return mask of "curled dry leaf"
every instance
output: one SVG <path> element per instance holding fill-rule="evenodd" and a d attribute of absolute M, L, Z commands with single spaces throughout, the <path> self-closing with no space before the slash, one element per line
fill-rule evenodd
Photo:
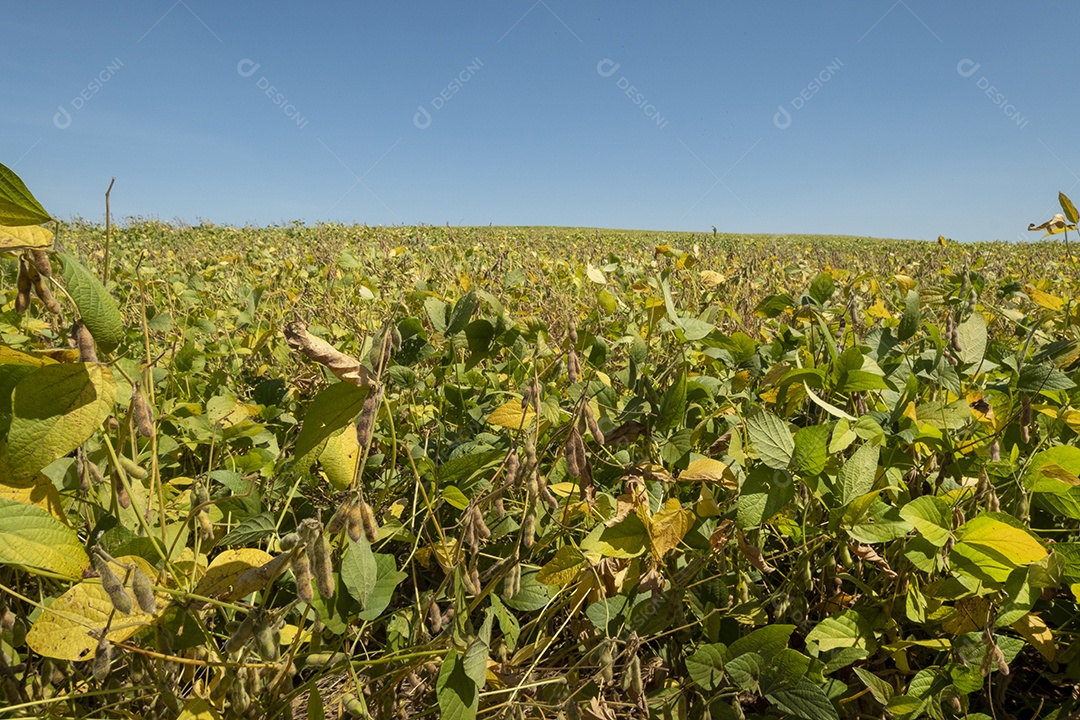
<path fill-rule="evenodd" d="M 855 542 L 850 544 L 851 552 L 862 560 L 872 563 L 880 567 L 883 573 L 890 578 L 898 577 L 897 573 L 891 569 L 886 559 L 869 545 Z"/>
<path fill-rule="evenodd" d="M 777 569 L 770 565 L 766 562 L 760 549 L 750 544 L 746 539 L 742 531 L 738 530 L 736 534 L 739 548 L 743 554 L 754 567 L 764 573 L 769 573 L 773 572 Z"/>
<path fill-rule="evenodd" d="M 357 360 L 339 351 L 327 342 L 309 333 L 304 322 L 296 321 L 286 326 L 284 333 L 288 344 L 301 352 L 311 359 L 327 367 L 341 380 L 360 387 L 369 387 L 377 381 L 374 375 Z"/>

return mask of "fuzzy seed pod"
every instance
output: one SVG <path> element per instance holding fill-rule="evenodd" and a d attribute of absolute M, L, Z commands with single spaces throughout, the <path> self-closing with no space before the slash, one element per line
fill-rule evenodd
<path fill-rule="evenodd" d="M 995 644 L 992 649 L 993 660 L 996 662 L 998 669 L 1001 674 L 1006 676 L 1010 674 L 1010 669 L 1005 660 L 1003 652 L 998 645 Z"/>
<path fill-rule="evenodd" d="M 575 350 L 571 349 L 567 355 L 567 369 L 569 382 L 572 384 L 577 383 L 581 377 L 581 369 L 579 360 Z"/>
<path fill-rule="evenodd" d="M 508 485 L 513 485 L 517 480 L 520 467 L 520 462 L 516 451 L 511 451 L 507 458 L 505 467 L 506 481 Z"/>
<path fill-rule="evenodd" d="M 241 677 L 239 671 L 247 668 L 239 668 L 236 680 L 231 685 L 228 692 L 231 708 L 242 717 L 250 707 L 251 699 L 246 686 L 247 674 Z"/>
<path fill-rule="evenodd" d="M 365 500 L 360 500 L 360 511 L 363 528 L 364 533 L 369 543 L 375 543 L 378 539 L 378 525 L 371 507 Z"/>
<path fill-rule="evenodd" d="M 572 427 L 568 435 L 564 445 L 564 452 L 570 475 L 575 478 L 581 478 L 584 474 L 584 469 L 585 459 L 583 442 L 581 436 L 576 427 Z"/>
<path fill-rule="evenodd" d="M 275 639 L 275 623 L 270 623 L 265 613 L 259 613 L 259 620 L 256 624 L 254 629 L 255 647 L 261 659 L 267 662 L 272 662 L 278 660 L 279 648 L 279 644 Z"/>
<path fill-rule="evenodd" d="M 364 527 L 362 501 L 355 502 L 349 506 L 347 517 L 347 532 L 349 537 L 352 542 L 359 542 L 360 538 L 364 535 Z"/>
<path fill-rule="evenodd" d="M 299 544 L 300 538 L 298 534 L 294 532 L 291 532 L 281 537 L 279 541 L 279 546 L 282 551 L 287 551 L 291 550 Z"/>
<path fill-rule="evenodd" d="M 483 586 L 480 580 L 477 566 L 475 564 L 467 574 L 470 580 L 470 584 L 476 589 L 474 594 L 479 595 L 482 590 Z"/>
<path fill-rule="evenodd" d="M 210 693 L 210 700 L 215 703 L 222 701 L 231 687 L 236 677 L 235 673 L 229 672 L 223 672 L 217 683 L 212 689 Z"/>
<path fill-rule="evenodd" d="M 209 504 L 210 500 L 206 487 L 201 482 L 197 481 L 193 484 L 192 496 L 193 507 L 203 506 Z"/>
<path fill-rule="evenodd" d="M 328 535 L 335 536 L 341 532 L 345 527 L 352 502 L 340 505 L 324 529 Z"/>
<path fill-rule="evenodd" d="M 39 274 L 46 277 L 52 277 L 52 267 L 47 252 L 41 249 L 31 249 L 31 256 L 34 267 Z"/>
<path fill-rule="evenodd" d="M 31 274 L 32 285 L 35 293 L 45 306 L 48 311 L 56 315 L 62 315 L 62 307 L 53 295 L 45 281 L 42 277 L 35 272 Z"/>
<path fill-rule="evenodd" d="M 205 509 L 196 512 L 196 519 L 198 524 L 201 537 L 206 541 L 214 537 L 214 529 L 208 513 Z"/>
<path fill-rule="evenodd" d="M 522 526 L 522 545 L 527 549 L 531 549 L 535 543 L 536 521 L 536 512 L 535 507 L 531 507 L 526 512 Z"/>
<path fill-rule="evenodd" d="M 102 636 L 97 646 L 94 657 L 92 673 L 95 680 L 99 683 L 104 683 L 107 679 L 110 671 L 111 659 L 111 644 L 106 637 Z"/>
<path fill-rule="evenodd" d="M 612 682 L 614 678 L 613 671 L 613 641 L 609 639 L 603 640 L 599 660 L 601 676 L 604 682 L 608 683 Z"/>
<path fill-rule="evenodd" d="M 132 396 L 132 410 L 138 432 L 142 437 L 151 438 L 154 434 L 154 414 L 152 408 L 141 389 L 140 383 L 136 383 L 135 389 Z"/>
<path fill-rule="evenodd" d="M 519 563 L 514 563 L 510 568 L 503 580 L 503 594 L 506 599 L 511 599 L 516 596 L 520 588 L 521 568 Z"/>
<path fill-rule="evenodd" d="M 977 304 L 977 300 L 978 296 L 976 291 L 974 287 L 972 287 L 969 292 L 969 296 L 968 300 L 967 311 L 968 314 L 972 313 L 976 310 Z"/>
<path fill-rule="evenodd" d="M 118 473 L 114 472 L 111 475 L 113 484 L 114 492 L 117 502 L 121 508 L 126 509 L 131 508 L 131 499 L 127 490 Z"/>
<path fill-rule="evenodd" d="M 600 445 L 605 445 L 605 437 L 603 433 L 600 429 L 594 414 L 589 404 L 586 403 L 583 405 L 585 418 L 588 428 L 594 439 Z"/>
<path fill-rule="evenodd" d="M 71 331 L 71 335 L 80 354 L 80 362 L 89 363 L 94 363 L 98 362 L 95 343 L 93 337 L 89 331 L 81 321 L 76 321 L 73 325 Z"/>
<path fill-rule="evenodd" d="M 474 584 L 472 574 L 467 569 L 463 569 L 460 576 L 462 585 L 466 593 L 474 596 L 479 594 L 480 589 L 478 584 Z"/>
<path fill-rule="evenodd" d="M 1001 460 L 1000 453 L 1000 445 L 996 436 L 991 443 L 990 448 L 990 452 L 992 462 L 997 462 Z"/>
<path fill-rule="evenodd" d="M 1030 441 L 1030 427 L 1032 416 L 1032 410 L 1030 396 L 1026 393 L 1021 393 L 1021 410 L 1020 414 L 1021 434 L 1022 441 L 1026 443 Z"/>
<path fill-rule="evenodd" d="M 353 693 L 346 693 L 341 696 L 342 709 L 352 717 L 361 718 L 370 718 L 371 716 L 365 703 L 361 700 L 359 696 Z"/>
<path fill-rule="evenodd" d="M 322 534 L 310 547 L 314 547 L 315 551 L 312 555 L 314 573 L 317 587 L 321 596 L 325 599 L 333 598 L 335 588 L 332 572 L 331 546 L 326 536 Z"/>
<path fill-rule="evenodd" d="M 120 579 L 112 569 L 108 561 L 98 552 L 94 552 L 91 557 L 93 565 L 101 580 L 102 587 L 109 597 L 112 604 L 117 611 L 126 615 L 131 613 L 133 606 L 131 599 Z"/>
<path fill-rule="evenodd" d="M 134 567 L 132 574 L 132 589 L 139 607 L 143 612 L 152 614 L 156 612 L 157 608 L 157 602 L 150 579 L 138 567 Z"/>
<path fill-rule="evenodd" d="M 9 631 L 13 629 L 15 624 L 16 618 L 9 608 L 5 606 L 0 611 L 0 630 Z"/>
<path fill-rule="evenodd" d="M 32 282 L 24 260 L 20 258 L 18 275 L 17 280 L 17 294 L 15 302 L 15 309 L 19 314 L 23 313 L 28 309 L 30 302 L 30 293 L 32 286 Z"/>
<path fill-rule="evenodd" d="M 95 484 L 100 484 L 104 482 L 104 477 L 95 463 L 86 462 L 86 465 L 90 476 L 94 483 Z"/>
<path fill-rule="evenodd" d="M 253 635 L 256 624 L 259 620 L 260 611 L 256 610 L 252 610 L 246 616 L 234 633 L 229 636 L 223 648 L 225 653 L 232 653 L 241 649 Z"/>
<path fill-rule="evenodd" d="M 150 476 L 147 470 L 125 455 L 119 455 L 118 460 L 121 467 L 129 478 L 134 478 L 140 480 L 144 480 Z"/>
<path fill-rule="evenodd" d="M 381 390 L 370 388 L 365 398 L 360 415 L 356 423 L 357 442 L 360 448 L 364 448 L 368 447 L 371 441 L 376 416 L 381 396 Z"/>
<path fill-rule="evenodd" d="M 576 328 L 576 324 L 570 323 L 568 330 L 568 335 L 570 342 L 572 346 L 576 346 L 578 344 L 579 340 L 578 334 Z"/>
<path fill-rule="evenodd" d="M 429 605 L 428 611 L 426 616 L 430 632 L 433 636 L 437 635 L 441 632 L 443 624 L 443 615 L 437 603 L 433 602 Z"/>
<path fill-rule="evenodd" d="M 295 576 L 297 589 L 297 595 L 300 601 L 304 603 L 309 604 L 313 601 L 314 597 L 312 586 L 312 574 L 310 561 L 306 552 L 295 552 L 291 558 L 291 568 Z"/>
<path fill-rule="evenodd" d="M 637 700 L 644 695 L 642 679 L 640 658 L 636 655 L 629 664 L 629 676 L 627 686 L 631 698 Z"/>
<path fill-rule="evenodd" d="M 498 491 L 494 496 L 493 505 L 496 511 L 497 516 L 500 520 L 506 517 L 506 512 L 502 492 Z"/>

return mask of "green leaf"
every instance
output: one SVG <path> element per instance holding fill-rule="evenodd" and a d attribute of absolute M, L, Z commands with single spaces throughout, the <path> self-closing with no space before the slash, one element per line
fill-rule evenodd
<path fill-rule="evenodd" d="M 116 392 L 116 385 L 111 371 L 107 366 L 94 363 L 59 363 L 44 366 L 23 378 L 15 387 L 13 395 L 12 416 L 8 440 L 8 460 L 10 471 L 15 478 L 30 478 L 54 460 L 75 450 L 97 430 L 112 411 Z"/>
<path fill-rule="evenodd" d="M 307 705 L 307 720 L 325 720 L 325 710 L 318 685 L 313 680 L 306 685 L 309 693 Z"/>
<path fill-rule="evenodd" d="M 784 624 L 777 624 L 763 627 L 755 630 L 735 641 L 728 649 L 727 657 L 736 658 L 745 653 L 753 651 L 763 660 L 768 661 L 787 646 L 791 635 L 796 628 L 796 625 Z"/>
<path fill-rule="evenodd" d="M 82 321 L 93 337 L 99 349 L 106 353 L 110 353 L 118 347 L 124 336 L 124 325 L 117 303 L 97 278 L 72 255 L 60 252 L 58 256 L 62 261 L 62 271 L 66 290 L 75 303 Z"/>
<path fill-rule="evenodd" d="M 767 666 L 767 661 L 756 652 L 748 651 L 726 662 L 724 669 L 730 678 L 744 691 L 757 693 L 759 689 L 759 679 L 763 671 Z"/>
<path fill-rule="evenodd" d="M 824 424 L 805 427 L 798 429 L 794 435 L 794 449 L 790 465 L 793 471 L 808 476 L 815 476 L 824 471 L 828 457 L 827 446 L 830 430 L 829 426 Z"/>
<path fill-rule="evenodd" d="M 375 584 L 368 596 L 366 608 L 356 616 L 363 620 L 369 622 L 377 620 L 390 604 L 395 590 L 400 583 L 406 578 L 407 574 L 398 570 L 395 557 L 389 554 L 377 553 L 374 556 L 377 568 L 377 575 Z"/>
<path fill-rule="evenodd" d="M 707 692 L 711 692 L 721 687 L 724 681 L 724 661 L 726 646 L 721 643 L 700 646 L 685 661 L 687 671 L 693 681 Z"/>
<path fill-rule="evenodd" d="M 625 623 L 628 606 L 628 597 L 621 595 L 615 595 L 590 604 L 585 613 L 596 627 L 600 631 L 609 637 L 616 637 L 621 626 Z"/>
<path fill-rule="evenodd" d="M 471 486 L 470 480 L 483 468 L 493 465 L 505 458 L 506 452 L 502 450 L 487 450 L 450 459 L 439 467 L 439 481 L 441 485 L 457 485 L 466 489 Z"/>
<path fill-rule="evenodd" d="M 512 651 L 516 648 L 520 633 L 520 625 L 516 617 L 510 612 L 499 598 L 498 594 L 493 593 L 489 596 L 491 601 L 491 605 L 502 632 L 507 649 Z"/>
<path fill-rule="evenodd" d="M 306 463 L 309 455 L 335 432 L 353 421 L 359 415 L 368 392 L 368 388 L 342 382 L 333 384 L 322 390 L 312 401 L 307 412 L 295 447 L 294 456 L 299 463 Z"/>
<path fill-rule="evenodd" d="M 275 516 L 269 512 L 265 512 L 245 520 L 231 529 L 218 544 L 222 546 L 234 545 L 243 546 L 259 541 L 263 538 L 275 533 L 277 525 Z"/>
<path fill-rule="evenodd" d="M 471 291 L 456 302 L 450 314 L 445 333 L 447 335 L 453 335 L 463 330 L 468 324 L 473 314 L 479 306 L 480 302 L 475 293 Z"/>
<path fill-rule="evenodd" d="M 20 178 L 9 168 L 0 163 L 0 225 L 15 226 L 37 225 L 50 221 L 51 217 L 26 187 Z"/>
<path fill-rule="evenodd" d="M 795 485 L 793 479 L 787 471 L 772 470 L 758 464 L 749 472 L 740 489 L 737 501 L 737 525 L 743 529 L 756 527 L 766 522 L 782 510 L 795 496 Z"/>
<path fill-rule="evenodd" d="M 362 535 L 358 541 L 351 541 L 341 561 L 341 579 L 349 593 L 364 609 L 368 609 L 368 603 L 377 583 L 379 571 L 375 556 L 367 539 Z"/>
<path fill-rule="evenodd" d="M 1076 385 L 1069 377 L 1055 368 L 1052 364 L 1048 363 L 1031 363 L 1024 365 L 1020 372 L 1017 387 L 1017 391 L 1035 394 L 1045 391 L 1072 389 Z"/>
<path fill-rule="evenodd" d="M 19 565 L 58 574 L 73 579 L 81 578 L 82 572 L 89 564 L 89 560 L 75 531 L 38 506 L 0 498 L 0 564 Z"/>
<path fill-rule="evenodd" d="M 920 535 L 935 546 L 940 548 L 944 546 L 952 536 L 952 509 L 948 502 L 941 498 L 933 496 L 921 496 L 903 506 L 899 511 L 901 516 L 913 525 Z"/>
<path fill-rule="evenodd" d="M 808 289 L 808 293 L 818 304 L 823 304 L 832 296 L 835 291 L 835 281 L 831 274 L 827 273 L 819 273 L 812 281 Z"/>
<path fill-rule="evenodd" d="M 473 681 L 477 688 L 482 690 L 486 681 L 486 676 L 488 656 L 488 645 L 479 639 L 474 639 L 467 648 L 462 660 L 462 664 L 466 675 Z"/>
<path fill-rule="evenodd" d="M 776 469 L 786 469 L 790 464 L 795 448 L 795 442 L 786 422 L 770 413 L 756 409 L 745 420 L 750 440 L 760 459 L 766 466 Z"/>
<path fill-rule="evenodd" d="M 443 659 L 436 685 L 436 693 L 441 716 L 445 720 L 473 720 L 477 714 L 479 694 L 476 684 L 467 674 L 463 660 L 456 649 L 451 648 Z"/>
<path fill-rule="evenodd" d="M 856 498 L 870 492 L 875 481 L 880 451 L 880 447 L 869 443 L 863 443 L 841 467 L 837 478 L 840 490 L 840 501 L 842 506 L 846 505 Z"/>
<path fill-rule="evenodd" d="M 900 322 L 897 328 L 897 338 L 902 341 L 911 338 L 918 329 L 921 322 L 920 296 L 916 290 L 909 290 L 904 301 L 905 302 L 904 311 Z"/>
<path fill-rule="evenodd" d="M 808 653 L 815 657 L 822 653 L 841 648 L 858 648 L 871 652 L 876 651 L 877 647 L 872 626 L 867 619 L 854 610 L 845 610 L 823 620 L 806 635 L 806 648 Z"/>
<path fill-rule="evenodd" d="M 805 720 L 838 720 L 839 716 L 836 709 L 822 688 L 806 679 L 801 679 L 793 685 L 779 689 L 767 694 L 766 698 L 782 710 Z"/>
<path fill-rule="evenodd" d="M 680 373 L 679 377 L 664 395 L 661 401 L 660 412 L 656 428 L 659 432 L 664 433 L 677 428 L 681 425 L 684 419 L 686 408 L 686 397 L 687 387 L 685 373 Z"/>
<path fill-rule="evenodd" d="M 1076 224 L 1080 219 L 1077 209 L 1070 199 L 1063 193 L 1059 192 L 1059 203 L 1069 223 Z"/>
<path fill-rule="evenodd" d="M 888 683 L 864 668 L 854 668 L 854 671 L 859 678 L 870 691 L 874 698 L 876 700 L 883 705 L 887 704 L 895 694 L 894 688 Z"/>
<path fill-rule="evenodd" d="M 974 312 L 963 322 L 956 327 L 960 346 L 959 359 L 963 365 L 975 365 L 981 362 L 985 354 L 988 340 L 985 317 L 979 312 Z"/>

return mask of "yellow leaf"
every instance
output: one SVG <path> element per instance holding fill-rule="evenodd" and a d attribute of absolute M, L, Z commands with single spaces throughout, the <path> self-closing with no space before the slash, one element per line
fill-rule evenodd
<path fill-rule="evenodd" d="M 709 287 L 714 287 L 725 282 L 726 278 L 724 275 L 718 272 L 710 270 L 705 270 L 700 272 L 700 278 L 703 284 Z"/>
<path fill-rule="evenodd" d="M 62 507 L 62 501 L 54 484 L 48 477 L 40 472 L 32 477 L 24 480 L 15 480 L 9 476 L 0 483 L 0 498 L 35 505 L 45 510 L 58 520 L 66 524 L 70 524 Z"/>
<path fill-rule="evenodd" d="M 561 586 L 567 585 L 576 579 L 585 560 L 584 556 L 581 551 L 571 545 L 565 545 L 559 548 L 552 560 L 539 569 L 536 575 L 536 580 L 546 585 Z"/>
<path fill-rule="evenodd" d="M 244 573 L 253 568 L 259 567 L 272 560 L 272 556 L 264 551 L 254 548 L 243 548 L 222 551 L 208 566 L 205 574 L 196 587 L 195 594 L 207 597 L 217 597 L 229 593 L 237 579 Z"/>
<path fill-rule="evenodd" d="M 984 598 L 975 597 L 958 600 L 953 607 L 943 607 L 940 612 L 944 617 L 941 628 L 955 636 L 977 631 L 987 626 L 990 602 Z"/>
<path fill-rule="evenodd" d="M 490 424 L 514 430 L 521 429 L 528 426 L 535 414 L 531 407 L 522 408 L 520 400 L 512 399 L 497 408 L 488 416 L 487 421 Z"/>
<path fill-rule="evenodd" d="M 1029 284 L 1025 284 L 1023 290 L 1033 302 L 1041 307 L 1054 311 L 1061 311 L 1064 307 L 1064 299 L 1045 292 Z"/>
<path fill-rule="evenodd" d="M 1030 613 L 1011 625 L 1012 629 L 1016 631 L 1030 644 L 1049 662 L 1053 662 L 1056 654 L 1056 649 L 1051 630 L 1039 616 Z"/>
<path fill-rule="evenodd" d="M 459 275 L 459 282 L 461 287 L 464 292 L 469 292 L 472 288 L 473 284 L 471 279 L 469 275 L 463 273 Z"/>
<path fill-rule="evenodd" d="M 901 414 L 917 424 L 919 423 L 916 411 L 916 407 L 914 402 L 909 401 Z"/>
<path fill-rule="evenodd" d="M 898 274 L 894 276 L 895 283 L 896 282 L 902 296 L 908 294 L 906 293 L 916 286 L 917 282 L 910 276 L 902 274 Z"/>
<path fill-rule="evenodd" d="M 187 702 L 177 720 L 221 720 L 221 716 L 208 700 L 201 698 L 194 698 Z"/>
<path fill-rule="evenodd" d="M 40 226 L 24 226 L 16 227 L 0 226 L 0 250 L 11 251 L 26 248 L 44 248 L 51 245 L 53 237 L 52 231 Z"/>
<path fill-rule="evenodd" d="M 586 272 L 588 279 L 597 284 L 606 284 L 606 278 L 603 272 L 599 268 L 595 267 L 592 263 L 588 263 Z"/>
<path fill-rule="evenodd" d="M 448 537 L 444 541 L 433 543 L 430 547 L 432 553 L 444 571 L 449 572 L 454 568 L 455 557 L 459 542 L 456 538 Z"/>
<path fill-rule="evenodd" d="M 167 609 L 172 597 L 163 592 L 157 593 L 157 613 L 151 614 L 142 612 L 131 591 L 129 579 L 125 590 L 131 597 L 133 611 L 127 615 L 117 612 L 98 579 L 75 585 L 45 608 L 28 632 L 26 638 L 28 646 L 40 655 L 63 660 L 83 660 L 91 658 L 99 641 L 91 634 L 103 630 L 112 615 L 108 639 L 114 642 L 122 642 L 154 622 Z M 112 569 L 122 581 L 128 574 L 128 566 L 135 565 L 153 582 L 157 579 L 157 571 L 143 558 L 136 556 L 123 556 L 110 563 Z"/>
<path fill-rule="evenodd" d="M 652 544 L 653 557 L 660 560 L 671 550 L 678 546 L 683 537 L 693 524 L 695 514 L 690 510 L 682 508 L 677 499 L 671 498 L 665 504 L 664 509 L 652 516 L 649 526 L 649 533 Z"/>
<path fill-rule="evenodd" d="M 879 297 L 873 305 L 866 309 L 866 314 L 871 317 L 882 319 L 892 319 L 893 317 L 892 313 L 888 310 L 881 298 Z"/>
<path fill-rule="evenodd" d="M 709 458 L 698 458 L 691 462 L 686 469 L 679 476 L 679 481 L 717 482 L 728 488 L 734 489 L 737 484 L 736 478 L 727 465 L 720 461 Z"/>
<path fill-rule="evenodd" d="M 357 456 L 360 450 L 355 429 L 352 424 L 348 424 L 342 431 L 328 438 L 325 446 L 319 457 L 319 461 L 328 480 L 338 490 L 345 490 L 351 485 L 356 464 Z"/>

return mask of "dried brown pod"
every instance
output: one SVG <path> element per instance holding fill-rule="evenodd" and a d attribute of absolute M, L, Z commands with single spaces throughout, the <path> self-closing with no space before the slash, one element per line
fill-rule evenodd
<path fill-rule="evenodd" d="M 502 491 L 497 491 L 494 495 L 493 504 L 498 518 L 502 519 L 506 517 L 506 511 Z"/>
<path fill-rule="evenodd" d="M 441 632 L 443 624 L 443 615 L 437 603 L 431 601 L 426 616 L 427 621 L 431 635 L 437 635 Z"/>
<path fill-rule="evenodd" d="M 360 500 L 360 510 L 363 529 L 365 535 L 369 543 L 375 543 L 378 539 L 378 525 L 376 521 L 374 513 L 369 504 L 364 500 Z"/>
<path fill-rule="evenodd" d="M 349 537 L 352 542 L 359 542 L 360 538 L 364 536 L 364 528 L 363 511 L 361 502 L 354 502 L 349 506 L 347 518 L 347 532 Z"/>
<path fill-rule="evenodd" d="M 90 476 L 94 483 L 97 484 L 104 482 L 104 477 L 96 464 L 88 461 L 86 464 Z"/>
<path fill-rule="evenodd" d="M 353 503 L 351 501 L 342 504 L 338 508 L 327 524 L 325 530 L 327 534 L 333 536 L 339 534 L 345 527 L 348 517 L 350 509 Z"/>
<path fill-rule="evenodd" d="M 80 353 L 80 362 L 89 363 L 94 363 L 98 362 L 95 343 L 93 337 L 89 331 L 81 321 L 76 321 L 73 325 L 71 331 L 71 336 Z"/>
<path fill-rule="evenodd" d="M 505 466 L 506 481 L 508 485 L 512 485 L 517 481 L 520 468 L 520 463 L 518 455 L 516 451 L 511 451 L 507 458 Z"/>
<path fill-rule="evenodd" d="M 568 328 L 568 337 L 572 346 L 576 346 L 579 342 L 579 338 L 576 327 L 577 324 L 571 323 Z"/>
<path fill-rule="evenodd" d="M 108 561 L 97 548 L 91 554 L 92 563 L 101 580 L 102 587 L 108 596 L 114 608 L 119 612 L 126 615 L 131 613 L 133 606 L 131 598 L 120 579 L 112 569 Z"/>
<path fill-rule="evenodd" d="M 140 383 L 136 383 L 132 396 L 132 411 L 138 432 L 142 437 L 151 438 L 154 434 L 154 416 L 153 409 L 142 391 Z"/>
<path fill-rule="evenodd" d="M 251 610 L 245 617 L 236 630 L 229 637 L 223 647 L 224 653 L 232 653 L 241 649 L 253 635 L 256 624 L 259 620 L 260 611 L 256 610 Z"/>
<path fill-rule="evenodd" d="M 376 377 L 357 360 L 341 352 L 324 340 L 307 332 L 306 324 L 300 321 L 295 321 L 287 325 L 284 331 L 287 343 L 311 359 L 327 367 L 341 380 L 360 387 L 367 387 L 376 383 Z"/>
<path fill-rule="evenodd" d="M 627 421 L 605 436 L 605 444 L 617 446 L 624 445 L 628 445 L 636 441 L 641 434 L 645 429 L 644 425 L 636 421 Z"/>
<path fill-rule="evenodd" d="M 332 572 L 332 563 L 331 546 L 325 534 L 321 534 L 310 547 L 315 547 L 315 552 L 312 553 L 313 567 L 317 587 L 321 596 L 325 599 L 333 598 L 335 588 Z"/>
<path fill-rule="evenodd" d="M 472 574 L 468 569 L 463 569 L 460 576 L 462 584 L 466 593 L 470 595 L 478 595 L 480 591 L 480 587 L 478 583 L 474 583 L 474 579 Z"/>
<path fill-rule="evenodd" d="M 157 602 L 150 579 L 137 566 L 132 568 L 132 590 L 141 611 L 152 614 L 157 612 Z"/>
<path fill-rule="evenodd" d="M 32 266 L 28 266 L 28 272 L 34 292 L 42 302 L 48 311 L 56 315 L 62 315 L 62 307 L 53 295 L 45 280 Z"/>
<path fill-rule="evenodd" d="M 589 404 L 585 403 L 583 406 L 583 410 L 588 428 L 594 439 L 600 445 L 604 445 L 606 440 L 604 433 L 600 429 L 594 414 Z"/>
<path fill-rule="evenodd" d="M 24 258 L 20 258 L 19 265 L 19 270 L 17 278 L 17 294 L 15 302 L 15 311 L 21 314 L 26 311 L 30 305 L 32 283 Z"/>
<path fill-rule="evenodd" d="M 570 475 L 575 478 L 581 478 L 584 474 L 585 455 L 583 441 L 576 427 L 571 427 L 564 445 L 564 453 L 569 471 Z"/>
<path fill-rule="evenodd" d="M 93 662 L 92 673 L 94 678 L 98 683 L 102 683 L 106 681 L 110 672 L 111 660 L 111 642 L 103 635 L 100 639 L 96 648 Z"/>
<path fill-rule="evenodd" d="M 572 384 L 577 383 L 581 377 L 581 369 L 579 359 L 575 350 L 571 349 L 567 354 L 567 370 L 569 382 Z"/>
<path fill-rule="evenodd" d="M 1032 418 L 1032 410 L 1030 396 L 1026 393 L 1021 393 L 1021 410 L 1020 414 L 1021 434 L 1022 441 L 1026 443 L 1030 441 L 1030 426 Z"/>
<path fill-rule="evenodd" d="M 507 599 L 511 599 L 516 596 L 520 588 L 521 570 L 520 563 L 515 563 L 509 569 L 503 580 L 503 596 Z"/>
<path fill-rule="evenodd" d="M 361 412 L 357 420 L 356 425 L 357 443 L 360 448 L 365 448 L 369 446 L 372 436 L 377 413 L 382 394 L 380 390 L 371 390 L 365 398 L 363 403 Z"/>
<path fill-rule="evenodd" d="M 52 277 L 52 267 L 46 250 L 39 249 L 31 249 L 31 256 L 34 267 L 39 274 L 45 277 Z"/>
<path fill-rule="evenodd" d="M 531 549 L 535 543 L 536 521 L 536 510 L 534 505 L 526 511 L 522 526 L 522 545 L 527 549 Z"/>
<path fill-rule="evenodd" d="M 312 585 L 312 574 L 310 561 L 306 552 L 295 552 L 291 557 L 291 568 L 296 579 L 297 595 L 300 601 L 309 605 L 313 600 L 314 596 Z"/>
<path fill-rule="evenodd" d="M 467 574 L 470 580 L 470 584 L 475 588 L 475 594 L 479 595 L 483 587 L 479 578 L 479 572 L 477 566 L 474 564 L 470 571 Z"/>

